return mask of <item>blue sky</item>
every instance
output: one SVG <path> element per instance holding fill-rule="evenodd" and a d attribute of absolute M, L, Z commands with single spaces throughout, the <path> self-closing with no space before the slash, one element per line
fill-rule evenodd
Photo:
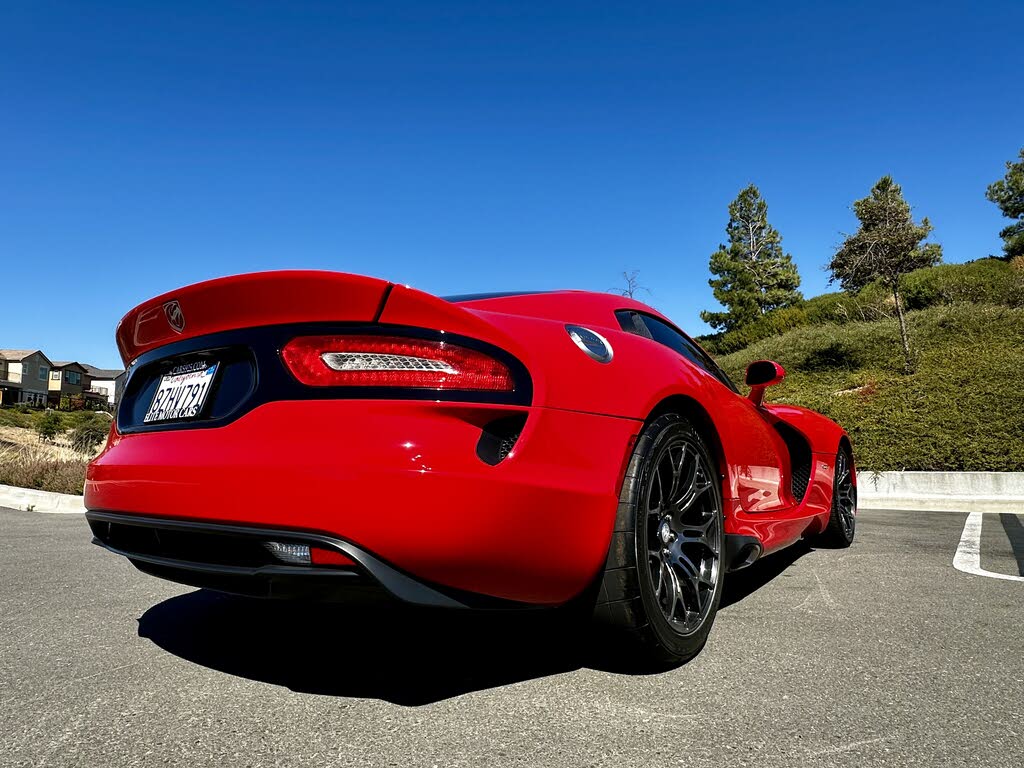
<path fill-rule="evenodd" d="M 639 269 L 651 302 L 693 333 L 705 331 L 698 311 L 713 307 L 706 260 L 724 236 L 727 203 L 750 181 L 760 185 L 771 216 L 800 269 L 806 296 L 827 290 L 823 265 L 854 221 L 849 206 L 883 173 L 893 174 L 918 214 L 930 216 L 949 262 L 999 253 L 1002 218 L 983 192 L 1024 144 L 1024 110 L 1016 33 L 1024 22 L 1021 2 L 950 3 L 540 2 L 289 2 L 59 3 L 36 0 L 3 6 L 0 41 L 0 347 L 41 347 L 52 357 L 116 365 L 113 328 L 122 314 L 143 299 L 190 282 L 231 273 L 279 268 L 320 268 L 371 274 L 439 293 L 525 288 L 611 288 L 623 270 Z"/>

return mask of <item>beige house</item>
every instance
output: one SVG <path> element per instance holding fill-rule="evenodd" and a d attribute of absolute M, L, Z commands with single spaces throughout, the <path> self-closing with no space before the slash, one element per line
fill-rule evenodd
<path fill-rule="evenodd" d="M 58 406 L 63 396 L 82 396 L 88 399 L 91 386 L 91 378 L 86 367 L 76 361 L 54 361 L 51 368 L 48 386 L 48 393 L 49 405 Z"/>
<path fill-rule="evenodd" d="M 0 349 L 0 404 L 7 405 L 22 403 L 33 405 L 45 405 L 48 399 L 50 375 L 54 364 L 39 350 L 20 350 Z"/>

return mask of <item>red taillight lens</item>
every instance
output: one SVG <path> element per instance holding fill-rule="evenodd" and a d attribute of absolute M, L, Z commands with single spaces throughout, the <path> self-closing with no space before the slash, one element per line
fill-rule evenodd
<path fill-rule="evenodd" d="M 310 386 L 349 386 L 426 388 L 444 390 L 469 390 L 503 392 L 515 391 L 513 377 L 507 365 L 485 353 L 443 341 L 385 336 L 354 335 L 350 336 L 310 336 L 293 339 L 282 349 L 282 356 L 287 366 L 299 381 Z"/>
<path fill-rule="evenodd" d="M 350 558 L 346 555 L 338 551 L 312 546 L 310 549 L 310 559 L 313 565 L 325 565 L 351 567 L 356 565 L 355 561 Z"/>

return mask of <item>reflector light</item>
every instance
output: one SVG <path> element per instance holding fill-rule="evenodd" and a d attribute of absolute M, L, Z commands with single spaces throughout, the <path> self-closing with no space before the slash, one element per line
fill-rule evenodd
<path fill-rule="evenodd" d="M 356 562 L 344 554 L 335 550 L 316 547 L 310 547 L 312 563 L 316 565 L 355 566 Z"/>
<path fill-rule="evenodd" d="M 311 564 L 310 546 L 305 545 L 270 541 L 264 543 L 265 548 L 278 559 L 286 563 L 300 565 L 307 565 Z"/>
<path fill-rule="evenodd" d="M 293 339 L 282 349 L 282 357 L 290 370 L 300 382 L 310 386 L 348 386 L 425 388 L 441 390 L 469 390 L 503 392 L 514 391 L 514 380 L 507 365 L 485 353 L 462 346 L 442 341 L 386 336 L 353 335 L 349 336 L 312 336 Z"/>

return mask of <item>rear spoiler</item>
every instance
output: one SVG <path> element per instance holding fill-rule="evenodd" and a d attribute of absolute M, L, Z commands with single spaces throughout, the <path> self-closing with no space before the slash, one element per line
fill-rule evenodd
<path fill-rule="evenodd" d="M 294 270 L 244 274 L 202 282 L 166 293 L 144 302 L 126 314 L 117 326 L 116 337 L 119 352 L 126 366 L 141 354 L 172 342 L 234 329 L 295 323 L 323 322 L 369 324 L 380 323 L 421 327 L 472 336 L 501 345 L 508 341 L 498 330 L 468 310 L 438 297 L 381 279 L 330 271 Z"/>

